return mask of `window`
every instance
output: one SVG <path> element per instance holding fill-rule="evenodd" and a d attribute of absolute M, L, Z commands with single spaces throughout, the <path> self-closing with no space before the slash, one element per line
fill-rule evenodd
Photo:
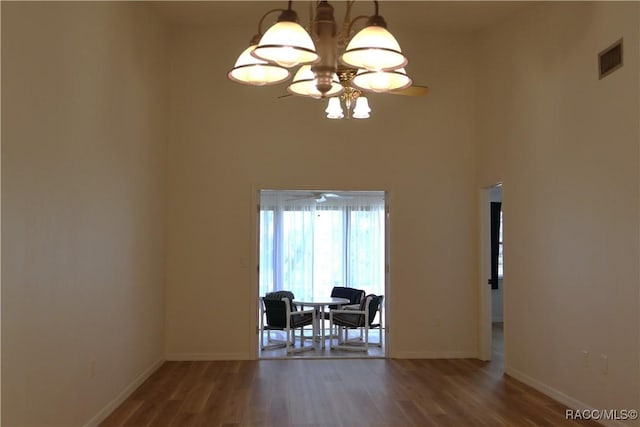
<path fill-rule="evenodd" d="M 297 298 L 329 295 L 333 286 L 349 286 L 361 289 L 368 293 L 384 294 L 385 272 L 385 208 L 383 192 L 358 192 L 318 193 L 266 190 L 261 192 L 260 227 L 260 295 L 276 290 L 292 290 Z M 332 197 L 315 197 L 314 194 L 328 194 Z"/>

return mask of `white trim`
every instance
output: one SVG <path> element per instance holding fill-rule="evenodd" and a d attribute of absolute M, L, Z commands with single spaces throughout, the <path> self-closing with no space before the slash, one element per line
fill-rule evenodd
<path fill-rule="evenodd" d="M 517 380 L 533 388 L 551 398 L 565 405 L 570 409 L 579 410 L 593 410 L 594 408 L 548 385 L 531 377 L 520 371 L 511 367 L 505 366 L 505 373 Z M 618 421 L 614 420 L 597 420 L 597 422 L 607 427 L 624 427 L 625 425 Z"/>
<path fill-rule="evenodd" d="M 473 358 L 477 358 L 477 353 L 472 351 L 399 351 L 392 355 L 392 358 L 401 359 L 450 359 Z"/>
<path fill-rule="evenodd" d="M 251 251 L 249 257 L 250 261 L 249 265 L 251 270 L 250 273 L 251 277 L 249 285 L 250 301 L 257 302 L 258 307 L 253 306 L 251 319 L 247 333 L 252 360 L 257 360 L 259 357 L 259 341 L 262 337 L 260 333 L 258 325 L 261 325 L 262 320 L 258 314 L 262 310 L 262 305 L 259 299 L 259 273 L 260 251 L 260 189 L 257 185 L 252 185 L 251 190 L 251 211 L 250 218 L 254 219 L 250 222 L 250 235 L 251 239 L 250 244 Z"/>
<path fill-rule="evenodd" d="M 392 298 L 391 285 L 392 281 L 391 278 L 392 260 L 391 256 L 392 250 L 391 246 L 392 242 L 391 233 L 391 217 L 393 192 L 388 188 L 384 190 L 385 212 L 385 292 L 382 307 L 380 307 L 381 312 L 380 321 L 381 327 L 383 331 L 379 338 L 383 344 L 382 348 L 385 359 L 391 354 L 393 342 L 393 338 L 390 327 L 391 324 L 390 319 L 393 312 L 391 305 Z"/>
<path fill-rule="evenodd" d="M 389 357 L 393 337 L 390 329 L 391 301 L 391 222 L 390 217 L 392 194 L 392 188 L 381 185 L 352 185 L 345 187 L 333 184 L 320 185 L 316 184 L 298 184 L 293 185 L 278 183 L 255 183 L 251 185 L 252 196 L 251 215 L 254 219 L 251 224 L 252 246 L 251 254 L 252 258 L 251 285 L 251 300 L 259 302 L 259 287 L 260 233 L 260 220 L 259 213 L 255 209 L 259 210 L 261 191 L 266 190 L 285 191 L 290 190 L 315 192 L 319 191 L 342 192 L 366 192 L 375 191 L 384 193 L 385 211 L 385 267 L 384 311 L 385 315 L 383 327 L 384 335 L 383 358 Z M 169 359 L 169 355 L 167 355 L 168 360 L 262 360 L 269 359 L 259 355 L 260 332 L 258 327 L 259 317 L 252 318 L 249 334 L 251 342 L 251 350 L 253 357 L 243 355 L 231 358 L 227 358 L 216 355 L 213 359 L 206 355 L 192 355 L 203 359 L 195 359 L 181 358 L 189 355 L 170 355 L 180 359 Z M 254 310 L 257 314 L 260 310 Z M 318 358 L 327 358 L 323 356 Z"/>
<path fill-rule="evenodd" d="M 102 422 L 121 404 L 146 380 L 163 364 L 165 360 L 161 358 L 153 363 L 135 379 L 130 383 L 110 402 L 94 416 L 83 425 L 86 427 L 92 427 L 97 426 Z"/>
<path fill-rule="evenodd" d="M 490 275 L 490 251 L 487 249 L 490 248 L 490 214 L 489 193 L 492 187 L 489 187 L 480 189 L 479 200 L 479 210 L 478 214 L 479 226 L 479 275 L 478 279 L 479 287 L 478 296 L 479 294 L 478 325 L 478 350 L 479 360 L 488 361 L 492 360 L 492 336 L 491 319 L 492 315 L 491 298 L 491 289 L 487 283 L 487 279 Z"/>
<path fill-rule="evenodd" d="M 255 360 L 255 357 L 252 357 L 248 351 L 243 353 L 170 353 L 166 354 L 166 361 L 214 361 L 237 360 Z"/>

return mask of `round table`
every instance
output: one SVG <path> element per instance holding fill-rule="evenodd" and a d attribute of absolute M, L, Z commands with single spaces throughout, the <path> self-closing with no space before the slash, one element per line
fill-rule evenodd
<path fill-rule="evenodd" d="M 293 303 L 297 305 L 314 307 L 319 315 L 316 316 L 316 320 L 320 325 L 320 321 L 322 318 L 321 328 L 315 329 L 317 330 L 321 329 L 320 340 L 322 349 L 326 348 L 325 347 L 324 336 L 325 338 L 324 318 L 325 306 L 334 305 L 340 306 L 345 304 L 349 304 L 350 300 L 346 298 L 332 297 L 312 297 L 310 298 L 294 299 Z"/>

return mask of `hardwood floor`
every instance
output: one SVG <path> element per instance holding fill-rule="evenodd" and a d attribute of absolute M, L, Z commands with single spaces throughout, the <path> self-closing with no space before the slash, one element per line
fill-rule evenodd
<path fill-rule="evenodd" d="M 596 426 L 596 423 L 565 420 L 565 407 L 523 384 L 502 374 L 502 368 L 496 364 L 469 359 L 434 360 L 352 359 L 291 359 L 285 360 L 191 362 L 167 362 L 100 425 L 105 426 L 341 426 L 402 426 Z"/>
<path fill-rule="evenodd" d="M 313 346 L 313 350 L 296 353 L 287 354 L 286 348 L 280 348 L 261 350 L 258 345 L 258 359 L 276 359 L 281 358 L 285 359 L 298 358 L 322 358 L 326 359 L 333 358 L 381 358 L 385 357 L 385 348 L 372 345 L 380 342 L 380 334 L 378 330 L 371 330 L 369 333 L 370 343 L 373 343 L 369 347 L 367 352 L 361 351 L 354 351 L 335 349 L 330 349 L 330 340 L 325 338 L 325 347 L 323 350 L 317 341 Z M 277 331 L 273 331 L 274 338 L 284 339 L 285 335 Z M 351 338 L 359 336 L 357 331 L 350 331 L 349 333 Z M 311 346 L 310 341 L 307 340 L 305 346 Z M 268 344 L 266 338 L 264 344 Z M 335 339 L 333 343 L 338 343 Z M 296 345 L 300 345 L 299 340 Z"/>
<path fill-rule="evenodd" d="M 504 366 L 504 327 L 503 322 L 493 322 L 492 325 L 492 358 L 494 363 L 500 365 Z"/>

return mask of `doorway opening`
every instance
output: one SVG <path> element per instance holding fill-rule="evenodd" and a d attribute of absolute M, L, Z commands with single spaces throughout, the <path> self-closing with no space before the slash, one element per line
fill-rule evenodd
<path fill-rule="evenodd" d="M 305 357 L 384 357 L 386 345 L 385 326 L 388 273 L 387 264 L 388 252 L 386 196 L 384 191 L 290 190 L 260 190 L 258 216 L 258 338 L 258 358 Z M 288 312 L 304 310 L 313 312 L 316 320 L 290 333 L 278 329 L 277 323 L 270 323 L 268 310 L 273 304 L 262 299 L 276 297 L 280 299 L 283 295 L 293 300 Z M 370 309 L 372 320 L 366 321 L 368 328 L 344 328 L 339 335 L 337 326 L 340 322 L 338 312 L 334 312 L 334 330 L 330 330 L 330 309 L 351 310 Z M 344 292 L 351 295 L 337 307 L 330 298 Z M 300 313 L 296 319 L 303 319 Z"/>
<path fill-rule="evenodd" d="M 481 301 L 480 320 L 480 354 L 482 360 L 492 360 L 499 369 L 504 370 L 504 305 L 503 301 L 504 283 L 503 230 L 502 184 L 500 183 L 482 190 L 481 201 L 481 260 L 480 297 Z"/>

